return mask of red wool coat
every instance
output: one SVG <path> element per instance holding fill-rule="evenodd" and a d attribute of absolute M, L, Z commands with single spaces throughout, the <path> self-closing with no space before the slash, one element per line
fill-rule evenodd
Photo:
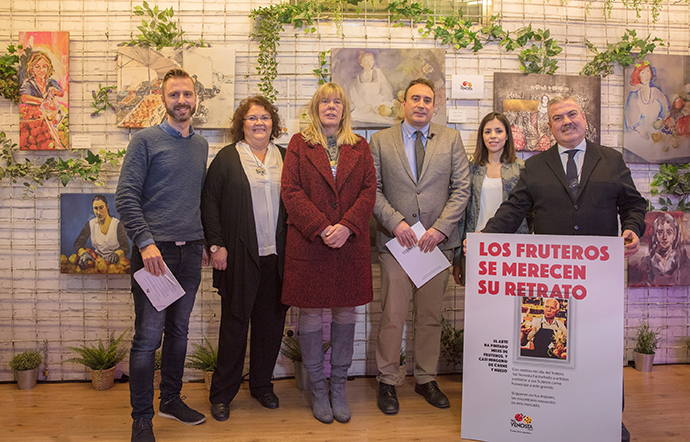
<path fill-rule="evenodd" d="M 341 145 L 336 177 L 335 181 L 323 146 L 308 144 L 300 133 L 292 137 L 286 153 L 282 175 L 281 192 L 288 216 L 288 224 L 282 297 L 282 302 L 292 306 L 311 308 L 351 307 L 365 304 L 371 301 L 373 296 L 370 254 L 369 221 L 372 215 L 376 194 L 376 179 L 372 156 L 367 141 L 362 138 L 354 145 Z M 324 244 L 319 234 L 327 227 L 339 223 L 349 228 L 353 232 L 341 248 L 335 249 Z"/>

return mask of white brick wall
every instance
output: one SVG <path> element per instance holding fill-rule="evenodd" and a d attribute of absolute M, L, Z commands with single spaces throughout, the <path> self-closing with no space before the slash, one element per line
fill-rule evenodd
<path fill-rule="evenodd" d="M 58 265 L 59 236 L 58 203 L 61 192 L 114 192 L 118 173 L 108 170 L 104 175 L 105 189 L 81 182 L 70 183 L 66 189 L 53 180 L 27 199 L 22 199 L 23 186 L 0 180 L 0 377 L 0 382 L 13 379 L 6 362 L 17 352 L 43 348 L 43 340 L 47 340 L 49 380 L 84 379 L 89 375 L 81 367 L 60 362 L 72 356 L 66 347 L 105 338 L 112 331 L 120 332 L 133 326 L 133 311 L 127 276 L 96 277 L 60 275 Z M 90 118 L 90 95 L 99 84 L 114 84 L 117 43 L 131 38 L 141 20 L 130 13 L 141 2 L 118 0 L 6 0 L 0 3 L 0 52 L 9 44 L 17 42 L 18 31 L 70 31 L 70 122 L 73 135 L 90 135 L 93 150 L 125 148 L 132 133 L 115 127 L 112 113 Z M 494 12 L 502 12 L 504 29 L 514 30 L 531 22 L 535 28 L 550 29 L 564 49 L 559 58 L 559 73 L 576 75 L 590 56 L 584 45 L 585 37 L 600 47 L 617 40 L 627 27 L 644 37 L 649 33 L 662 38 L 668 45 L 655 53 L 688 54 L 690 7 L 685 3 L 665 3 L 659 23 L 652 24 L 646 11 L 639 20 L 617 0 L 611 19 L 602 17 L 602 2 L 572 1 L 494 1 Z M 338 36 L 331 21 L 318 22 L 315 36 L 286 27 L 279 50 L 279 76 L 274 84 L 280 92 L 277 102 L 283 118 L 298 118 L 318 84 L 310 71 L 318 67 L 318 51 L 339 47 L 438 48 L 432 39 L 423 39 L 415 28 L 390 28 L 380 20 L 359 19 L 343 23 L 344 37 Z M 250 9 L 271 1 L 195 0 L 182 2 L 157 2 L 160 7 L 174 6 L 176 20 L 191 39 L 202 37 L 213 44 L 236 46 L 236 101 L 258 92 L 255 65 L 259 46 L 248 38 L 252 25 L 247 16 Z M 664 341 L 655 361 L 665 363 L 688 361 L 687 351 L 680 349 L 681 339 L 689 335 L 688 288 L 658 289 L 628 289 L 626 295 L 626 336 L 642 317 L 663 329 Z M 461 132 L 468 152 L 474 150 L 476 121 L 492 108 L 493 73 L 497 71 L 517 72 L 518 66 L 516 53 L 507 53 L 493 44 L 476 54 L 465 50 L 455 52 L 446 48 L 446 73 L 484 74 L 487 98 L 476 102 L 449 100 L 448 105 L 468 109 L 472 123 L 451 125 Z M 378 265 L 374 265 L 375 302 L 358 309 L 355 356 L 351 375 L 375 375 L 374 346 L 380 308 L 378 301 Z M 204 335 L 216 339 L 220 312 L 219 299 L 211 287 L 210 271 L 206 269 L 190 324 L 190 342 L 200 342 Z M 602 81 L 602 135 L 617 135 L 619 149 L 622 145 L 623 70 L 618 66 L 614 74 Z M 464 314 L 464 290 L 450 282 L 444 303 L 445 316 L 461 327 Z M 0 128 L 17 142 L 19 125 L 17 107 L 0 98 Z M 640 190 L 646 194 L 656 166 L 632 164 L 633 177 Z M 229 139 L 219 130 L 200 131 L 211 142 L 213 156 Z M 274 372 L 278 376 L 290 375 L 293 367 L 281 357 Z M 296 329 L 297 313 L 290 311 L 286 327 Z M 40 160 L 47 156 L 42 153 L 21 153 L 16 156 Z M 411 348 L 411 328 L 406 327 L 406 348 Z M 632 339 L 626 339 L 626 357 L 631 358 Z M 199 373 L 189 372 L 187 378 L 200 378 Z M 442 370 L 453 369 L 442 362 Z M 369 131 L 359 132 L 368 138 Z"/>

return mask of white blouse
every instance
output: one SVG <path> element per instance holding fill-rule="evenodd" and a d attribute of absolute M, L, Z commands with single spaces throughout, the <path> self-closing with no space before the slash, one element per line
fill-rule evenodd
<path fill-rule="evenodd" d="M 480 200 L 480 208 L 477 223 L 476 230 L 479 231 L 483 229 L 488 221 L 495 213 L 502 202 L 502 178 L 490 178 L 485 175 L 482 185 Z"/>
<path fill-rule="evenodd" d="M 280 199 L 280 188 L 283 159 L 278 149 L 273 143 L 269 144 L 264 162 L 260 161 L 252 151 L 249 145 L 240 140 L 236 145 L 244 171 L 248 179 L 250 186 L 259 252 L 259 256 L 266 256 L 277 253 L 275 240 Z"/>

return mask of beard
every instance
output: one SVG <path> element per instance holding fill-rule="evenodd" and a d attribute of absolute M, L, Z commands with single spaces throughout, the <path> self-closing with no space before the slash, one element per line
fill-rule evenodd
<path fill-rule="evenodd" d="M 180 122 L 184 122 L 190 120 L 196 111 L 196 104 L 192 105 L 176 105 L 171 107 L 166 106 L 166 113 L 174 120 Z M 179 111 L 183 111 L 188 110 L 187 114 L 181 117 L 178 113 Z"/>

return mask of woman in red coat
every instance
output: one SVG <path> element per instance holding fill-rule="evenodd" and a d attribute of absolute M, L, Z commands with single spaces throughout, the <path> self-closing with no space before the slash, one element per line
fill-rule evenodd
<path fill-rule="evenodd" d="M 350 412 L 345 395 L 346 376 L 352 361 L 355 320 L 355 307 L 370 302 L 373 297 L 368 223 L 373 211 L 376 189 L 375 170 L 367 141 L 353 132 L 350 126 L 350 107 L 343 89 L 335 83 L 327 83 L 318 88 L 309 105 L 310 126 L 301 133 L 294 135 L 289 144 L 285 159 L 282 178 L 282 196 L 288 216 L 288 223 L 282 302 L 300 308 L 299 335 L 303 365 L 309 376 L 312 392 L 314 416 L 321 422 L 330 423 L 334 418 L 339 422 L 349 422 Z M 332 309 L 330 389 L 326 388 L 322 342 L 322 309 Z"/>

